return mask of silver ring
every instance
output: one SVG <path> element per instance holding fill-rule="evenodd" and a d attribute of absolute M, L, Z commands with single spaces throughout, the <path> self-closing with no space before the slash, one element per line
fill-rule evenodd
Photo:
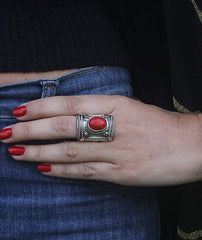
<path fill-rule="evenodd" d="M 77 115 L 77 140 L 80 141 L 91 141 L 95 142 L 104 141 L 111 141 L 113 140 L 114 128 L 114 122 L 113 117 L 114 116 L 105 114 L 106 115 L 88 115 L 81 114 Z"/>

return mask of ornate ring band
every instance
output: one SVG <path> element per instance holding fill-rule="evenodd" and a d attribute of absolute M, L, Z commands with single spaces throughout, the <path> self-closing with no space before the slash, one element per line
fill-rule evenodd
<path fill-rule="evenodd" d="M 106 115 L 86 115 L 81 114 L 77 115 L 77 140 L 80 141 L 91 141 L 95 142 L 104 141 L 111 141 L 113 140 L 114 128 L 114 122 L 113 117 L 114 116 L 105 114 Z"/>

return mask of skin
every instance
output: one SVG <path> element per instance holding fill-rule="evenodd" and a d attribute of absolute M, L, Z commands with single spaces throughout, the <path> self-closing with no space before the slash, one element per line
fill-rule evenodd
<path fill-rule="evenodd" d="M 21 72 L 0 72 L 0 85 L 8 84 L 12 83 L 28 81 L 35 79 L 54 79 L 64 74 L 69 73 L 78 69 L 67 69 L 63 70 L 59 70 L 42 72 L 25 72 L 27 73 Z"/>
<path fill-rule="evenodd" d="M 25 153 L 21 156 L 13 156 L 14 160 L 38 162 L 51 165 L 51 171 L 42 173 L 48 176 L 83 179 L 90 179 L 107 181 L 124 185 L 143 186 L 156 186 L 180 184 L 195 181 L 202 180 L 202 114 L 194 115 L 187 115 L 164 110 L 152 105 L 145 104 L 139 101 L 120 96 L 94 96 L 61 96 L 42 99 L 37 100 L 23 104 L 27 109 L 26 115 L 18 118 L 20 122 L 11 126 L 13 134 L 10 138 L 2 141 L 6 143 L 16 143 L 29 140 L 50 139 L 76 138 L 76 115 L 81 113 L 84 114 L 102 114 L 106 113 L 114 116 L 115 126 L 114 140 L 111 142 L 86 142 L 68 141 L 56 144 L 33 146 L 12 144 L 15 146 L 21 146 L 25 147 Z"/>

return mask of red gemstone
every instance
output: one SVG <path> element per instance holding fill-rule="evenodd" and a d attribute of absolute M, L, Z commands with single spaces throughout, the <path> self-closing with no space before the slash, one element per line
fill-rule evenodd
<path fill-rule="evenodd" d="M 90 119 L 89 123 L 89 127 L 94 130 L 101 130 L 105 128 L 107 124 L 106 120 L 104 118 L 100 117 L 95 117 L 91 119 Z"/>

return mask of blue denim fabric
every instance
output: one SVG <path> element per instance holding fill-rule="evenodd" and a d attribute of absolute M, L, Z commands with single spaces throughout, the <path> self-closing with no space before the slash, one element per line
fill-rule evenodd
<path fill-rule="evenodd" d="M 110 183 L 98 181 L 76 180 L 61 178 L 48 177 L 41 174 L 37 169 L 38 163 L 15 161 L 7 152 L 8 144 L 0 143 L 0 240 L 7 240 L 113 240 L 158 240 L 160 232 L 158 206 L 154 188 L 132 187 L 122 186 Z M 0 128 L 16 123 L 16 119 L 11 115 L 12 109 L 25 102 L 41 98 L 62 95 L 103 94 L 116 95 L 121 95 L 132 97 L 132 90 L 130 86 L 130 76 L 127 70 L 117 67 L 104 67 L 93 67 L 81 69 L 69 74 L 64 75 L 54 80 L 43 79 L 4 85 L 0 85 Z M 25 144 L 55 143 L 56 140 L 48 141 L 30 141 Z"/>

